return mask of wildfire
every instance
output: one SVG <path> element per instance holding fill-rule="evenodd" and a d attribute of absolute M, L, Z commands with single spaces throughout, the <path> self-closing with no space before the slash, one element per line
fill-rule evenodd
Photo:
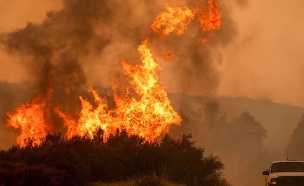
<path fill-rule="evenodd" d="M 64 113 L 58 108 L 56 108 L 56 112 L 64 121 L 65 125 L 68 129 L 66 134 L 68 138 L 78 135 L 82 136 L 86 134 L 93 138 L 94 132 L 98 129 L 103 129 L 105 137 L 116 131 L 116 129 L 119 129 L 119 126 L 116 126 L 114 122 L 113 123 L 112 111 L 108 109 L 107 100 L 99 96 L 96 90 L 95 91 L 91 85 L 88 90 L 90 92 L 93 94 L 97 107 L 94 109 L 92 104 L 87 100 L 80 96 L 79 99 L 81 100 L 82 108 L 81 112 L 79 114 L 79 119 L 76 121 L 75 119 Z"/>
<path fill-rule="evenodd" d="M 182 35 L 186 29 L 187 25 L 194 19 L 194 12 L 188 8 L 184 6 L 185 7 L 170 7 L 167 4 L 166 9 L 169 11 L 167 12 L 162 13 L 156 17 L 156 19 L 151 26 L 151 28 L 163 38 L 168 36 L 171 32 L 176 31 L 177 35 Z"/>
<path fill-rule="evenodd" d="M 128 91 L 123 91 L 123 93 L 119 94 L 116 86 L 114 86 L 115 98 L 116 107 L 112 110 L 108 109 L 107 100 L 100 97 L 95 89 L 91 86 L 88 91 L 92 93 L 95 99 L 97 106 L 94 110 L 93 106 L 89 102 L 81 97 L 82 109 L 80 113 L 80 117 L 77 122 L 69 117 L 58 109 L 57 108 L 57 113 L 63 118 L 68 129 L 67 136 L 71 137 L 74 135 L 82 135 L 87 134 L 91 137 L 93 137 L 93 133 L 99 128 L 103 129 L 105 138 L 112 134 L 117 130 L 125 130 L 129 134 L 136 134 L 144 138 L 149 141 L 152 141 L 162 134 L 167 132 L 170 125 L 175 124 L 179 124 L 181 120 L 180 116 L 174 111 L 164 89 L 158 80 L 157 71 L 161 69 L 148 47 L 148 42 L 146 39 L 138 48 L 138 50 L 141 55 L 142 63 L 135 66 L 129 65 L 127 61 L 123 61 L 122 65 L 126 75 L 130 78 L 130 83 L 134 86 L 134 90 L 138 99 L 130 96 Z"/>
<path fill-rule="evenodd" d="M 118 130 L 124 130 L 131 135 L 133 134 L 141 136 L 148 141 L 152 141 L 168 131 L 170 126 L 174 124 L 179 125 L 182 119 L 174 110 L 172 106 L 165 90 L 158 78 L 158 73 L 161 69 L 155 57 L 152 53 L 149 47 L 149 39 L 145 39 L 137 49 L 141 58 L 141 62 L 136 65 L 130 65 L 125 59 L 121 63 L 125 74 L 132 88 L 125 87 L 119 87 L 116 81 L 113 85 L 115 108 L 109 108 L 107 99 L 100 97 L 97 91 L 91 85 L 87 91 L 93 94 L 94 100 L 94 105 L 88 100 L 80 95 L 79 98 L 82 107 L 78 114 L 78 118 L 72 117 L 70 113 L 66 113 L 58 106 L 52 111 L 47 100 L 51 97 L 52 91 L 44 95 L 38 95 L 35 98 L 24 103 L 13 111 L 8 113 L 7 126 L 20 130 L 21 133 L 16 142 L 21 146 L 25 146 L 30 138 L 33 143 L 39 145 L 40 139 L 50 132 L 54 132 L 52 127 L 51 112 L 55 112 L 63 121 L 65 127 L 67 128 L 66 137 L 70 138 L 76 135 L 93 137 L 95 130 L 100 129 L 104 130 L 104 139 Z M 202 32 L 206 32 L 218 30 L 221 24 L 221 15 L 219 11 L 219 6 L 215 0 L 208 0 L 208 10 L 202 2 L 198 8 L 190 9 L 186 6 L 180 7 L 171 7 L 166 4 L 166 11 L 157 16 L 151 27 L 161 38 L 165 38 L 174 31 L 179 36 L 184 34 L 189 23 L 197 18 L 201 25 Z M 162 56 L 165 59 L 170 60 L 175 56 L 173 50 L 167 50 L 168 52 Z M 65 89 L 66 94 L 74 94 L 70 89 Z M 206 42 L 206 37 L 201 41 Z"/>
<path fill-rule="evenodd" d="M 161 69 L 148 47 L 148 41 L 146 40 L 138 47 L 138 51 L 141 55 L 142 63 L 133 67 L 124 60 L 122 64 L 126 75 L 131 79 L 130 81 L 133 86 L 135 91 L 140 98 L 137 100 L 133 98 L 128 99 L 128 95 L 116 96 L 116 102 L 118 106 L 117 114 L 123 118 L 123 125 L 130 134 L 138 134 L 150 141 L 156 138 L 162 134 L 168 132 L 168 129 L 171 124 L 179 124 L 181 120 L 180 116 L 174 111 L 167 96 L 167 94 L 158 79 L 157 71 Z"/>
<path fill-rule="evenodd" d="M 208 3 L 209 7 L 207 11 L 207 9 L 203 3 L 201 5 L 198 10 L 198 13 L 199 11 L 201 15 L 199 19 L 200 23 L 201 23 L 202 31 L 209 31 L 216 30 L 220 29 L 221 23 L 222 18 L 219 10 L 219 6 L 216 0 L 208 0 Z"/>
<path fill-rule="evenodd" d="M 222 18 L 219 8 L 219 6 L 216 0 L 208 0 L 208 9 L 202 1 L 200 6 L 191 10 L 187 7 L 183 6 L 184 7 L 171 7 L 167 4 L 166 6 L 167 12 L 164 12 L 157 16 L 151 27 L 155 32 L 159 34 L 161 38 L 165 38 L 171 33 L 175 31 L 177 35 L 183 35 L 186 29 L 188 24 L 197 16 L 200 23 L 202 32 L 208 32 L 220 29 Z M 206 42 L 206 38 L 202 39 L 203 44 Z"/>
<path fill-rule="evenodd" d="M 19 129 L 21 132 L 17 139 L 17 143 L 21 146 L 25 146 L 29 141 L 27 140 L 32 140 L 33 144 L 39 145 L 41 142 L 41 138 L 43 138 L 50 130 L 49 126 L 51 126 L 45 112 L 46 106 L 46 97 L 42 95 L 37 95 L 35 98 L 24 103 L 16 109 L 8 114 L 7 126 L 12 128 Z"/>

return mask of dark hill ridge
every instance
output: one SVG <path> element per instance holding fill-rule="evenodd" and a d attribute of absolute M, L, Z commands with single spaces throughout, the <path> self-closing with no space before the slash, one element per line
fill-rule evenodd
<path fill-rule="evenodd" d="M 300 107 L 283 104 L 275 103 L 270 100 L 266 99 L 252 99 L 243 97 L 239 97 L 235 98 L 230 97 L 208 98 L 196 96 L 191 96 L 180 94 L 170 94 L 169 96 L 172 101 L 174 107 L 180 112 L 185 112 L 185 110 L 189 110 L 196 111 L 199 107 L 204 105 L 207 101 L 218 102 L 221 109 L 225 111 L 228 121 L 235 117 L 239 117 L 242 113 L 246 111 L 253 115 L 258 122 L 268 131 L 268 136 L 265 141 L 266 146 L 271 149 L 280 151 L 284 151 L 286 146 L 289 141 L 291 135 L 296 127 L 298 122 L 301 118 L 304 113 L 304 108 Z M 193 126 L 193 130 L 197 130 L 197 126 Z M 192 132 L 189 128 L 187 132 Z"/>

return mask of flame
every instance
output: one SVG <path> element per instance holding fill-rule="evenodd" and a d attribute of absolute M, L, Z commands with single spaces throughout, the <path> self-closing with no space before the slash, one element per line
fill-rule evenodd
<path fill-rule="evenodd" d="M 201 25 L 202 32 L 208 32 L 212 31 L 219 30 L 221 26 L 222 18 L 219 8 L 219 6 L 216 0 L 208 0 L 208 9 L 202 1 L 198 8 L 191 9 L 185 6 L 181 7 L 171 7 L 167 4 L 166 6 L 167 12 L 164 12 L 157 16 L 151 27 L 154 31 L 159 34 L 161 38 L 165 38 L 171 33 L 175 31 L 177 35 L 183 35 L 188 25 L 195 17 L 198 13 L 198 19 Z M 207 40 L 205 37 L 202 41 L 204 44 Z M 213 35 L 212 33 L 209 33 L 209 37 Z"/>
<path fill-rule="evenodd" d="M 150 141 L 151 141 L 163 134 L 168 132 L 169 126 L 173 124 L 180 124 L 181 120 L 180 116 L 174 111 L 171 105 L 163 86 L 159 81 L 157 71 L 162 70 L 148 47 L 150 45 L 147 39 L 138 47 L 138 51 L 141 55 L 142 64 L 134 66 L 129 65 L 125 60 L 122 63 L 125 73 L 130 79 L 130 83 L 134 86 L 134 90 L 140 98 L 137 100 L 133 98 L 128 98 L 128 94 L 122 96 L 122 97 L 116 95 L 115 100 L 118 106 L 117 114 L 123 118 L 123 124 L 128 133 L 139 135 Z"/>
<path fill-rule="evenodd" d="M 82 108 L 81 112 L 79 113 L 79 117 L 78 121 L 63 112 L 58 108 L 56 108 L 56 112 L 64 121 L 65 125 L 68 129 L 66 134 L 68 138 L 70 138 L 76 135 L 81 135 L 79 136 L 87 135 L 92 138 L 94 134 L 94 132 L 101 128 L 104 132 L 104 136 L 106 137 L 115 132 L 119 127 L 113 122 L 112 111 L 108 109 L 107 100 L 99 96 L 96 90 L 95 91 L 91 85 L 87 90 L 92 93 L 94 97 L 97 108 L 94 109 L 93 105 L 87 100 L 80 96 L 79 99 L 81 100 Z"/>
<path fill-rule="evenodd" d="M 47 132 L 51 131 L 49 127 L 50 126 L 49 120 L 45 111 L 46 107 L 46 97 L 42 95 L 38 95 L 31 100 L 24 103 L 12 112 L 7 113 L 8 117 L 6 124 L 9 128 L 10 127 L 21 130 L 21 134 L 17 137 L 17 142 L 22 148 L 27 144 L 29 139 L 33 141 L 33 144 L 39 145 L 41 143 L 41 139 L 47 134 Z"/>
<path fill-rule="evenodd" d="M 68 129 L 65 135 L 69 139 L 78 134 L 77 125 L 76 119 L 75 121 L 74 118 L 70 117 L 69 115 L 65 113 L 58 107 L 56 107 L 54 111 L 59 115 L 57 116 L 60 116 L 63 120 L 65 125 Z"/>
<path fill-rule="evenodd" d="M 154 31 L 155 32 L 159 34 L 161 38 L 167 37 L 170 33 L 176 31 L 176 35 L 180 35 L 184 34 L 188 24 L 193 20 L 195 16 L 194 12 L 187 7 L 186 6 L 180 7 L 170 7 L 166 4 L 166 8 L 168 12 L 164 12 L 157 16 L 151 27 Z"/>
<path fill-rule="evenodd" d="M 206 32 L 208 31 L 219 30 L 221 26 L 222 18 L 219 8 L 219 6 L 216 0 L 208 0 L 208 11 L 207 9 L 203 3 L 201 3 L 201 4 L 197 11 L 201 14 L 200 15 L 199 20 L 201 25 L 202 31 Z"/>
<path fill-rule="evenodd" d="M 172 106 L 171 106 L 166 93 L 158 78 L 157 71 L 161 69 L 148 47 L 148 40 L 146 40 L 138 47 L 138 51 L 141 55 L 142 63 L 135 66 L 129 65 L 126 60 L 121 62 L 125 73 L 129 78 L 131 83 L 134 87 L 134 91 L 137 95 L 138 99 L 131 97 L 127 88 L 122 89 L 124 90 L 120 94 L 116 85 L 113 86 L 115 94 L 114 98 L 115 98 L 116 107 L 112 110 L 108 109 L 107 100 L 100 97 L 97 92 L 91 85 L 88 90 L 93 94 L 97 107 L 94 109 L 92 104 L 88 101 L 81 97 L 82 109 L 80 113 L 80 117 L 77 122 L 59 110 L 55 111 L 64 119 L 65 124 L 68 128 L 67 136 L 71 137 L 74 135 L 83 135 L 87 134 L 92 138 L 94 133 L 98 128 L 104 129 L 104 137 L 107 138 L 110 134 L 114 134 L 118 130 L 125 130 L 130 135 L 135 134 L 144 138 L 148 141 L 152 141 L 162 134 L 167 133 L 170 125 L 175 124 L 180 124 L 181 120 L 180 116 L 174 111 Z"/>

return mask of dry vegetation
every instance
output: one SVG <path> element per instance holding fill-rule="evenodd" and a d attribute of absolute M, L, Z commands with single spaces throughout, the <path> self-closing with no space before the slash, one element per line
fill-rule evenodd
<path fill-rule="evenodd" d="M 191 140 L 191 135 L 183 135 L 178 139 L 174 139 L 167 135 L 159 142 L 147 142 L 142 138 L 136 135 L 130 136 L 123 131 L 109 137 L 107 141 L 102 140 L 103 133 L 100 129 L 93 138 L 75 136 L 74 138 L 68 140 L 59 134 L 51 135 L 46 136 L 41 145 L 34 145 L 32 140 L 27 140 L 28 145 L 25 147 L 14 146 L 7 150 L 0 151 L 0 185 L 33 185 L 55 186 L 59 185 L 72 186 L 85 186 L 95 183 L 99 183 L 96 185 L 103 185 L 119 181 L 118 185 L 133 184 L 130 179 L 135 181 L 134 186 L 154 186 L 177 185 L 175 183 L 190 185 L 230 186 L 223 176 L 222 171 L 224 165 L 219 158 L 211 155 L 207 157 L 203 156 L 204 150 L 195 146 Z"/>
<path fill-rule="evenodd" d="M 101 182 L 93 183 L 92 186 L 134 186 L 135 182 L 134 180 L 129 180 L 131 181 L 127 181 L 112 183 L 103 183 Z M 186 186 L 187 185 L 175 183 L 167 181 L 163 181 L 163 185 L 164 184 L 163 186 Z"/>

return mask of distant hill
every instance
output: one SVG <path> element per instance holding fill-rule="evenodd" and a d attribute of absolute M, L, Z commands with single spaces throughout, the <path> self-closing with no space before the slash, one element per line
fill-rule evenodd
<path fill-rule="evenodd" d="M 251 113 L 255 118 L 258 121 L 267 129 L 268 133 L 268 137 L 265 142 L 268 147 L 273 147 L 278 150 L 283 148 L 284 149 L 289 141 L 290 137 L 297 125 L 301 117 L 304 113 L 304 108 L 290 105 L 282 104 L 275 103 L 269 100 L 261 99 L 253 100 L 255 99 L 241 98 L 220 98 L 219 103 L 224 110 L 226 110 L 228 117 L 232 117 L 239 116 L 243 111 L 247 111 Z"/>
<path fill-rule="evenodd" d="M 230 97 L 208 98 L 196 96 L 190 96 L 182 94 L 168 94 L 174 106 L 177 110 L 181 110 L 187 108 L 191 109 L 195 111 L 201 106 L 203 106 L 206 102 L 210 101 L 214 102 L 218 102 L 222 110 L 226 112 L 228 121 L 235 117 L 239 117 L 243 112 L 247 111 L 255 117 L 256 121 L 260 122 L 268 132 L 268 136 L 265 142 L 266 147 L 270 149 L 279 151 L 284 150 L 286 146 L 289 141 L 291 135 L 296 127 L 298 122 L 301 118 L 304 113 L 304 108 L 300 107 L 283 104 L 275 103 L 270 100 L 266 99 L 252 99 L 243 97 L 239 97 L 235 98 Z M 194 131 L 196 128 L 194 126 Z"/>

